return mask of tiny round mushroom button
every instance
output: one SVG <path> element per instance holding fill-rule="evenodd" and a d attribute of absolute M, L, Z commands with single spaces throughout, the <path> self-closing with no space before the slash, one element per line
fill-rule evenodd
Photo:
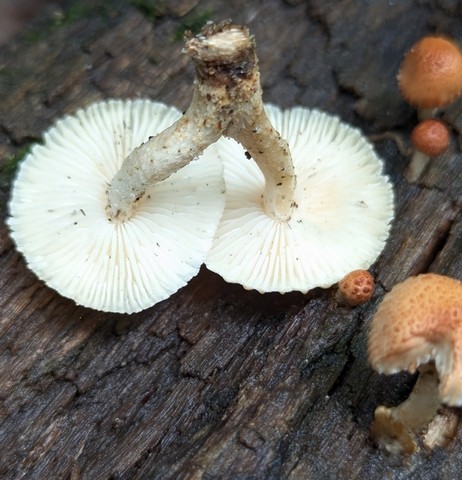
<path fill-rule="evenodd" d="M 449 130 L 445 123 L 436 119 L 427 119 L 418 123 L 414 128 L 411 134 L 411 141 L 415 149 L 422 153 L 431 157 L 442 154 L 448 147 L 450 139 Z"/>
<path fill-rule="evenodd" d="M 337 299 L 342 303 L 342 301 L 351 306 L 357 306 L 369 301 L 373 294 L 375 288 L 374 279 L 368 270 L 355 270 L 346 275 L 339 283 Z"/>

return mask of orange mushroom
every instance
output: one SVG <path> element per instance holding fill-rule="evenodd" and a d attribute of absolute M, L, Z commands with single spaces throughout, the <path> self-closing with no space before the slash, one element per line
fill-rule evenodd
<path fill-rule="evenodd" d="M 448 148 L 450 140 L 450 135 L 449 130 L 445 123 L 440 120 L 434 119 L 426 119 L 418 123 L 414 128 L 411 134 L 411 141 L 415 150 L 413 154 L 406 174 L 409 181 L 413 182 L 417 180 L 429 162 L 430 158 L 442 154 Z"/>
<path fill-rule="evenodd" d="M 415 149 L 431 157 L 442 154 L 448 147 L 450 139 L 449 131 L 445 123 L 439 120 L 433 119 L 428 119 L 422 121 L 415 126 L 411 134 L 411 141 Z"/>
<path fill-rule="evenodd" d="M 462 282 L 445 276 L 430 273 L 411 277 L 394 287 L 383 299 L 372 321 L 368 342 L 369 360 L 373 368 L 380 372 L 389 374 L 404 370 L 414 373 L 418 367 L 425 369 L 411 395 L 403 404 L 392 408 L 380 406 L 376 409 L 372 432 L 374 439 L 389 449 L 396 449 L 396 444 L 407 453 L 412 453 L 417 448 L 416 439 L 436 414 L 441 403 L 451 406 L 462 406 Z M 449 434 L 443 429 L 440 436 L 444 437 Z"/>
<path fill-rule="evenodd" d="M 409 278 L 392 289 L 383 299 L 373 319 L 369 336 L 369 359 L 372 366 L 381 373 L 394 373 L 402 369 L 414 372 L 418 365 L 433 360 L 440 377 L 439 393 L 442 401 L 453 406 L 462 406 L 462 282 L 442 275 L 428 273 Z"/>
<path fill-rule="evenodd" d="M 398 84 L 404 98 L 412 105 L 420 109 L 434 109 L 450 104 L 462 93 L 462 52 L 454 42 L 444 37 L 436 36 L 429 36 L 423 38 L 412 47 L 406 54 L 398 75 Z"/>
<path fill-rule="evenodd" d="M 368 301 L 372 296 L 375 288 L 374 279 L 368 270 L 354 270 L 341 279 L 338 285 L 338 294 L 336 298 L 340 303 L 345 303 L 351 306 L 355 306 L 360 305 Z"/>

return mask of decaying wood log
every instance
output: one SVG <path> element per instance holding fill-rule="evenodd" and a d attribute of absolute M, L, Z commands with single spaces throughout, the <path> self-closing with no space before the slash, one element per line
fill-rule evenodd
<path fill-rule="evenodd" d="M 369 427 L 377 404 L 396 405 L 409 393 L 415 378 L 405 373 L 387 377 L 376 374 L 367 364 L 366 340 L 369 321 L 385 291 L 407 276 L 428 270 L 462 279 L 462 156 L 460 150 L 462 127 L 462 101 L 454 103 L 443 115 L 451 126 L 453 142 L 448 152 L 431 165 L 418 184 L 409 185 L 403 177 L 407 162 L 387 132 L 399 135 L 405 142 L 415 121 L 414 111 L 401 100 L 394 78 L 404 51 L 424 34 L 437 31 L 462 40 L 462 10 L 459 3 L 446 0 L 354 1 L 350 0 L 270 1 L 218 0 L 115 1 L 77 0 L 49 9 L 10 44 L 0 49 L 0 157 L 1 161 L 0 298 L 0 470 L 1 478 L 54 479 L 200 479 L 353 479 L 376 478 L 434 480 L 459 478 L 462 467 L 462 428 L 446 448 L 399 459 L 389 457 L 369 442 Z M 394 184 L 396 196 L 396 218 L 387 247 L 372 269 L 378 285 L 372 301 L 355 309 L 335 304 L 335 288 L 302 293 L 261 295 L 226 283 L 204 268 L 190 284 L 169 299 L 136 315 L 105 314 L 80 307 L 56 294 L 33 276 L 14 248 L 4 225 L 9 187 L 17 160 L 56 118 L 104 97 L 149 97 L 184 108 L 189 104 L 193 74 L 189 61 L 182 53 L 182 31 L 212 18 L 218 21 L 229 17 L 248 26 L 257 39 L 265 100 L 286 107 L 299 104 L 331 111 L 377 138 L 375 145 Z"/>

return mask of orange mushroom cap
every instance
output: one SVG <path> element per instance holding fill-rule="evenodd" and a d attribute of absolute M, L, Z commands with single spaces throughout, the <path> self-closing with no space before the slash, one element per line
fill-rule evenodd
<path fill-rule="evenodd" d="M 382 373 L 395 373 L 401 370 L 415 371 L 418 365 L 434 360 L 440 378 L 439 393 L 441 401 L 451 406 L 462 406 L 462 282 L 445 276 L 430 273 L 411 277 L 396 286 L 386 294 L 372 320 L 368 343 L 369 360 L 373 368 Z"/>
<path fill-rule="evenodd" d="M 406 54 L 401 66 L 398 76 L 399 87 L 404 98 L 412 105 L 418 108 L 435 108 L 444 106 L 455 100 L 462 92 L 462 54 L 458 46 L 450 40 L 443 37 L 427 36 L 416 43 Z"/>
<path fill-rule="evenodd" d="M 344 300 L 348 305 L 355 306 L 365 303 L 372 297 L 375 288 L 374 279 L 368 270 L 354 270 L 346 275 L 339 283 L 339 292 Z"/>
<path fill-rule="evenodd" d="M 448 147 L 450 139 L 449 131 L 444 122 L 434 119 L 428 119 L 420 122 L 415 126 L 411 134 L 411 141 L 415 149 L 431 157 L 436 156 L 444 152 Z"/>

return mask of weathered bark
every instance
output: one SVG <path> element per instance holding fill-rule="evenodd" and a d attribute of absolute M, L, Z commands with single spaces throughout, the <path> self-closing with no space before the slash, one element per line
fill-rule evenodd
<path fill-rule="evenodd" d="M 432 163 L 418 184 L 408 185 L 404 176 L 407 160 L 401 156 L 395 143 L 387 137 L 375 143 L 396 188 L 396 218 L 388 245 L 372 269 L 378 284 L 372 302 L 353 309 L 335 304 L 335 288 L 302 294 L 258 294 L 227 283 L 205 269 L 185 288 L 167 300 L 137 315 L 105 314 L 80 307 L 56 294 L 35 278 L 13 246 L 4 225 L 0 231 L 0 477 L 4 478 L 138 479 L 221 478 L 353 479 L 376 478 L 434 480 L 459 478 L 462 467 L 462 428 L 448 447 L 398 461 L 375 449 L 367 437 L 376 405 L 396 405 L 407 396 L 415 378 L 405 374 L 387 377 L 373 373 L 366 360 L 366 337 L 370 319 L 385 290 L 411 274 L 432 270 L 462 279 L 462 157 L 459 147 L 462 129 L 462 102 L 457 102 L 444 113 L 454 132 L 450 151 Z M 314 0 L 306 2 L 223 0 L 174 0 L 162 2 L 71 2 L 59 15 L 50 11 L 9 45 L 0 49 L 0 102 L 1 214 L 4 221 L 13 160 L 58 117 L 100 98 L 146 96 L 185 108 L 191 99 L 192 67 L 175 37 L 187 20 L 229 18 L 249 26 L 257 41 L 265 100 L 285 107 L 297 104 L 325 109 L 375 135 L 391 130 L 406 139 L 415 121 L 414 111 L 401 100 L 394 77 L 404 51 L 422 35 L 434 30 L 462 39 L 462 11 L 457 1 L 392 1 Z M 148 5 L 161 5 L 153 19 L 146 18 Z M 132 4 L 144 4 L 143 12 Z"/>

